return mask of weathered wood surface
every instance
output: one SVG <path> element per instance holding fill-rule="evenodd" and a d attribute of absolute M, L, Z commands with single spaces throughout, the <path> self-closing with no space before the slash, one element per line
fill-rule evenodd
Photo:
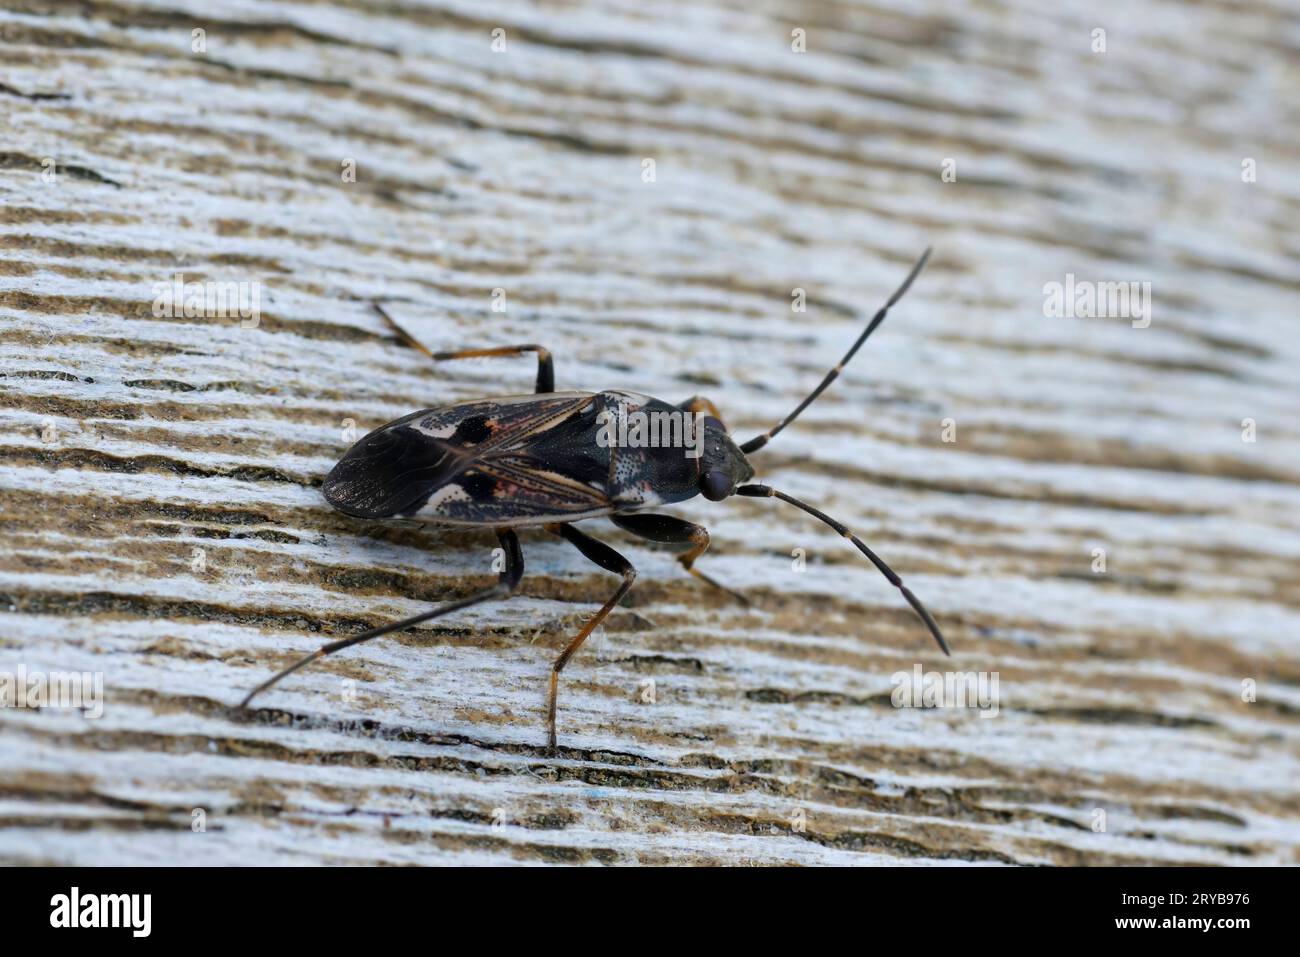
<path fill-rule="evenodd" d="M 0 859 L 11 862 L 152 863 L 743 862 L 1296 863 L 1300 842 L 1300 461 L 1295 304 L 1300 277 L 1296 9 L 1286 4 L 669 3 L 232 2 L 10 0 L 0 18 L 0 669 L 102 671 L 104 716 L 0 709 Z M 544 678 L 554 654 L 616 582 L 544 532 L 527 534 L 523 594 L 505 603 L 355 649 L 286 680 L 246 720 L 231 709 L 245 690 L 324 639 L 414 612 L 490 581 L 492 535 L 383 530 L 329 511 L 317 486 L 347 438 L 414 408 L 530 388 L 527 360 L 431 365 L 389 335 L 366 305 L 380 296 L 433 346 L 541 340 L 556 353 L 559 388 L 627 387 L 674 399 L 708 392 L 743 436 L 768 427 L 811 386 L 928 243 L 937 255 L 902 306 L 820 404 L 755 459 L 763 479 L 819 503 L 865 535 L 933 608 L 956 650 L 944 663 L 894 591 L 837 536 L 777 502 L 696 500 L 674 511 L 714 529 L 705 569 L 756 598 L 749 611 L 719 600 L 671 560 L 599 521 L 587 526 L 635 559 L 642 576 L 628 603 L 565 673 L 559 756 L 543 751 Z M 1001 713 L 893 709 L 890 676 L 915 664 L 1000 674 Z M 1153 323 L 1044 317 L 1043 286 L 1065 278 L 1152 282 Z M 188 279 L 261 283 L 261 321 L 153 316 L 154 287 L 179 271 Z M 808 313 L 791 314 L 792 288 L 808 290 Z M 191 53 L 191 28 L 206 29 L 207 53 Z M 794 27 L 807 29 L 808 53 L 790 51 Z"/>

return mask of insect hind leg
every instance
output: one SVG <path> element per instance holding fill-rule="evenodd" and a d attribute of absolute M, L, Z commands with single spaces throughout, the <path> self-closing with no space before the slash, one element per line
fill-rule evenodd
<path fill-rule="evenodd" d="M 514 531 L 507 528 L 496 531 L 505 554 L 505 566 L 501 571 L 496 585 L 474 595 L 442 605 L 430 611 L 368 630 L 327 644 L 281 671 L 252 690 L 239 705 L 240 710 L 247 708 L 253 698 L 272 687 L 285 678 L 309 664 L 330 654 L 383 635 L 402 630 L 461 609 L 500 597 L 506 597 L 518 587 L 523 573 L 523 558 L 518 539 Z"/>
<path fill-rule="evenodd" d="M 671 516 L 641 513 L 609 516 L 611 522 L 629 532 L 649 541 L 668 544 L 691 544 L 693 548 L 678 556 L 677 560 L 687 572 L 707 584 L 724 592 L 745 605 L 751 605 L 750 600 L 741 593 L 722 584 L 694 567 L 694 562 L 709 547 L 710 537 L 707 528 Z"/>
<path fill-rule="evenodd" d="M 636 578 L 636 570 L 626 558 L 609 546 L 576 529 L 570 524 L 550 524 L 545 528 L 574 545 L 585 557 L 606 570 L 623 575 L 623 583 L 570 642 L 553 664 L 550 680 L 547 719 L 549 748 L 554 752 L 557 744 L 556 723 L 559 674 L 588 637 L 619 603 L 631 588 Z"/>
<path fill-rule="evenodd" d="M 372 303 L 375 310 L 406 344 L 434 361 L 481 357 L 497 357 L 519 355 L 531 352 L 536 353 L 538 360 L 538 368 L 535 390 L 537 394 L 554 392 L 554 371 L 553 358 L 549 350 L 537 344 L 526 344 L 478 349 L 470 349 L 451 352 L 433 352 L 394 320 L 380 303 Z"/>

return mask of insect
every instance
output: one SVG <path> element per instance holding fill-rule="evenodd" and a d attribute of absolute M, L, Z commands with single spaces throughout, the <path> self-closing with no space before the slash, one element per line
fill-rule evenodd
<path fill-rule="evenodd" d="M 712 402 L 698 395 L 676 405 L 633 392 L 555 392 L 552 353 L 536 344 L 433 353 L 398 325 L 378 303 L 374 307 L 405 342 L 435 361 L 534 353 L 539 361 L 534 394 L 492 398 L 418 411 L 382 426 L 355 442 L 322 483 L 324 497 L 335 509 L 362 519 L 409 519 L 443 525 L 490 527 L 495 531 L 506 561 L 495 586 L 432 610 L 328 643 L 254 688 L 239 707 L 307 664 L 351 646 L 512 593 L 521 581 L 524 563 L 515 528 L 540 526 L 571 543 L 589 560 L 624 579 L 612 595 L 568 643 L 551 668 L 546 721 L 549 747 L 555 750 L 558 684 L 561 672 L 590 635 L 633 587 L 637 570 L 615 549 L 575 528 L 575 522 L 603 516 L 627 532 L 653 542 L 688 545 L 677 559 L 691 575 L 747 603 L 744 596 L 717 582 L 694 566 L 711 542 L 706 527 L 649 510 L 702 495 L 714 503 L 735 495 L 781 499 L 828 525 L 853 544 L 900 592 L 947 655 L 950 650 L 931 614 L 885 562 L 843 524 L 814 507 L 770 486 L 749 482 L 755 473 L 747 457 L 763 448 L 827 389 L 914 281 L 930 257 L 928 248 L 898 289 L 877 312 L 843 358 L 790 414 L 768 431 L 736 445 Z M 599 439 L 611 421 L 634 414 L 689 414 L 703 425 L 693 458 L 678 447 L 620 445 Z"/>

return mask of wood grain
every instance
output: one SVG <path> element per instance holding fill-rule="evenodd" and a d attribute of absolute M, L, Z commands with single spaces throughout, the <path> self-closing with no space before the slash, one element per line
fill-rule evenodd
<path fill-rule="evenodd" d="M 683 3 L 239 2 L 9 0 L 0 21 L 0 670 L 102 672 L 104 714 L 0 708 L 0 859 L 12 863 L 724 863 L 1293 864 L 1300 860 L 1300 463 L 1295 306 L 1300 277 L 1296 10 L 1292 4 L 962 3 Z M 540 341 L 556 354 L 558 388 L 629 388 L 674 400 L 707 393 L 742 437 L 771 426 L 817 381 L 927 244 L 936 255 L 907 298 L 826 397 L 754 459 L 761 479 L 821 505 L 865 536 L 933 609 L 955 650 L 945 662 L 890 586 L 837 535 L 775 501 L 695 499 L 674 513 L 709 524 L 715 543 L 699 567 L 754 597 L 749 609 L 728 602 L 604 521 L 583 526 L 633 558 L 642 573 L 629 599 L 564 674 L 558 756 L 545 753 L 542 717 L 550 660 L 618 582 L 542 531 L 525 533 L 526 579 L 518 597 L 355 649 L 292 677 L 243 716 L 232 707 L 250 687 L 317 645 L 490 582 L 493 535 L 363 524 L 328 509 L 317 486 L 352 437 L 408 410 L 530 388 L 528 360 L 432 364 L 396 340 L 367 307 L 379 297 L 433 348 Z M 999 674 L 999 710 L 893 708 L 890 676 L 914 667 Z M 1151 283 L 1152 322 L 1045 316 L 1045 284 L 1084 280 Z M 258 284 L 259 318 L 154 315 L 155 286 L 185 280 Z"/>

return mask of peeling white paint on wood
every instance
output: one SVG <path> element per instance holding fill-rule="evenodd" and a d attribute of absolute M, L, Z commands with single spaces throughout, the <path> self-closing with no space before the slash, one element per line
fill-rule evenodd
<path fill-rule="evenodd" d="M 18 1 L 0 19 L 0 669 L 102 671 L 104 716 L 0 709 L 0 860 L 74 863 L 1295 863 L 1300 856 L 1300 444 L 1293 305 L 1300 284 L 1294 51 L 1285 10 L 1224 5 L 928 4 L 753 4 L 509 4 L 231 3 Z M 491 534 L 386 529 L 331 513 L 315 486 L 355 434 L 416 408 L 530 388 L 529 360 L 431 364 L 393 339 L 367 306 L 378 296 L 432 347 L 541 341 L 556 354 L 558 388 L 630 388 L 674 400 L 707 393 L 742 437 L 771 426 L 818 380 L 927 244 L 937 254 L 900 307 L 825 397 L 754 459 L 763 480 L 822 505 L 877 547 L 937 614 L 956 652 L 943 662 L 893 590 L 832 532 L 774 501 L 689 502 L 673 512 L 709 524 L 715 541 L 700 567 L 756 598 L 753 609 L 734 607 L 604 521 L 588 524 L 641 568 L 637 589 L 564 673 L 558 757 L 544 752 L 544 681 L 553 656 L 616 582 L 543 532 L 525 534 L 526 578 L 520 596 L 353 650 L 292 676 L 244 719 L 231 708 L 259 680 L 331 637 L 407 614 L 490 580 Z M 914 666 L 999 673 L 999 715 L 891 708 L 891 675 Z M 1152 283 L 1152 323 L 1044 317 L 1045 283 L 1083 280 Z M 261 319 L 155 317 L 154 284 L 184 278 L 259 284 Z M 808 30 L 808 53 L 790 53 L 790 29 Z M 192 28 L 206 29 L 207 53 L 190 53 Z M 808 312 L 791 313 L 792 289 L 807 291 Z M 1109 31 L 1105 54 L 1090 51 L 1096 26 Z"/>

